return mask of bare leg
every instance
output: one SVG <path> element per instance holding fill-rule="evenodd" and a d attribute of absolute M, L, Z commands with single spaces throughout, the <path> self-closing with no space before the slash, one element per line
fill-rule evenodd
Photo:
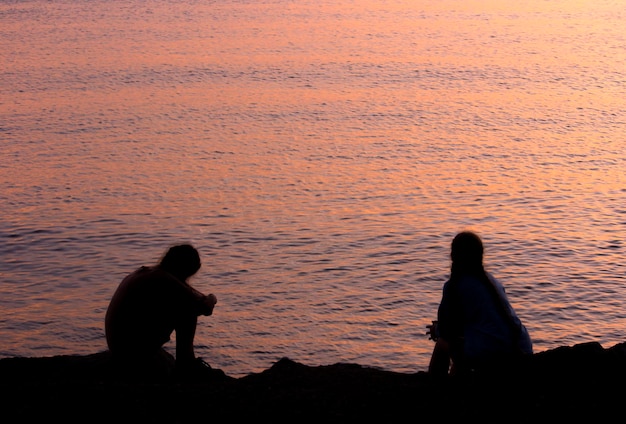
<path fill-rule="evenodd" d="M 180 318 L 176 326 L 176 361 L 180 364 L 189 364 L 194 361 L 195 357 L 194 348 L 194 341 L 197 324 L 197 316 L 187 316 Z"/>

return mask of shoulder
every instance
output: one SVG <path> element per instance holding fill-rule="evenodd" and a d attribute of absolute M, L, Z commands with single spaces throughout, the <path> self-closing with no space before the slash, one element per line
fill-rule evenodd
<path fill-rule="evenodd" d="M 471 290 L 481 286 L 481 280 L 477 276 L 471 275 L 461 275 L 456 279 L 456 283 L 457 287 L 461 290 Z"/>
<path fill-rule="evenodd" d="M 485 301 L 483 300 L 491 297 L 492 289 L 489 288 L 489 283 L 486 284 L 485 281 L 478 276 L 470 275 L 463 275 L 458 278 L 456 292 L 461 299 L 461 301 L 467 304 L 479 304 Z"/>
<path fill-rule="evenodd" d="M 444 296 L 450 294 L 455 291 L 458 287 L 458 283 L 454 280 L 451 278 L 444 283 L 443 288 L 443 292 Z"/>
<path fill-rule="evenodd" d="M 442 298 L 442 303 L 445 304 L 455 305 L 462 301 L 463 296 L 462 291 L 463 291 L 459 280 L 451 278 L 445 284 L 444 282 Z"/>
<path fill-rule="evenodd" d="M 502 292 L 505 292 L 505 288 L 501 282 L 490 273 L 488 272 L 486 272 L 486 274 L 489 280 L 492 284 L 492 285 L 496 287 L 496 289 Z"/>
<path fill-rule="evenodd" d="M 178 280 L 170 274 L 156 266 L 141 266 L 126 277 L 123 281 L 127 284 L 144 286 L 142 285 L 148 284 L 153 287 L 160 284 L 167 284 L 177 282 Z"/>

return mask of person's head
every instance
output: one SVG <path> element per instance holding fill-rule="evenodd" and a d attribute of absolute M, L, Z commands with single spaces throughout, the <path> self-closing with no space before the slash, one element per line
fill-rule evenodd
<path fill-rule="evenodd" d="M 183 244 L 170 247 L 160 261 L 159 266 L 166 271 L 172 274 L 183 281 L 195 274 L 200 269 L 201 265 L 200 257 L 198 251 L 192 246 L 188 244 Z"/>
<path fill-rule="evenodd" d="M 483 244 L 479 236 L 470 231 L 464 231 L 456 235 L 452 241 L 451 250 L 452 269 L 458 271 L 475 272 L 483 270 L 483 252 L 484 254 Z"/>

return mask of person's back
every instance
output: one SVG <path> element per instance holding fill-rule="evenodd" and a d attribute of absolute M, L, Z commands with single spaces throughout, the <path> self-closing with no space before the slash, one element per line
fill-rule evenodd
<path fill-rule="evenodd" d="M 155 352 L 165 343 L 169 341 L 173 326 L 167 323 L 167 292 L 164 288 L 167 284 L 168 277 L 163 271 L 153 267 L 144 266 L 124 278 L 113 295 L 105 317 L 105 333 L 109 349 L 115 354 L 143 356 Z"/>
<path fill-rule="evenodd" d="M 491 281 L 487 282 L 474 276 L 464 276 L 458 279 L 456 290 L 458 290 L 459 305 L 462 315 L 458 317 L 463 324 L 463 360 L 468 367 L 477 368 L 501 358 L 513 357 L 520 353 L 527 354 L 532 353 L 532 345 L 527 332 L 512 308 L 505 294 L 503 286 L 491 275 L 487 275 Z M 446 318 L 442 318 L 445 323 Z"/>
<path fill-rule="evenodd" d="M 438 309 L 436 344 L 429 368 L 430 372 L 438 375 L 447 374 L 451 360 L 453 372 L 463 372 L 486 367 L 528 354 L 532 354 L 532 343 L 527 331 L 519 319 L 508 300 L 503 286 L 483 269 L 483 244 L 478 236 L 470 232 L 461 232 L 454 238 L 451 251 L 452 266 L 450 279 L 444 284 L 442 299 Z"/>

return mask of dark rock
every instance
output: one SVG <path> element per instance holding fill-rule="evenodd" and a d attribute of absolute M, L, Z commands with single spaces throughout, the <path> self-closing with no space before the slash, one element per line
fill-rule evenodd
<path fill-rule="evenodd" d="M 344 363 L 322 366 L 308 366 L 283 357 L 267 370 L 236 379 L 216 371 L 216 377 L 205 381 L 180 383 L 174 380 L 150 382 L 128 380 L 116 372 L 107 351 L 90 355 L 0 359 L 0 386 L 5 417 L 19 417 L 19 421 L 58 420 L 66 422 L 210 422 L 218 419 L 230 421 L 323 422 L 381 421 L 386 422 L 437 420 L 447 422 L 472 419 L 488 422 L 535 423 L 539 422 L 589 419 L 596 421 L 621 415 L 622 387 L 626 372 L 626 342 L 605 350 L 599 343 L 585 343 L 569 347 L 565 346 L 536 354 L 514 367 L 503 368 L 494 373 L 436 380 L 424 372 L 409 374 L 392 372 L 356 364 Z"/>

